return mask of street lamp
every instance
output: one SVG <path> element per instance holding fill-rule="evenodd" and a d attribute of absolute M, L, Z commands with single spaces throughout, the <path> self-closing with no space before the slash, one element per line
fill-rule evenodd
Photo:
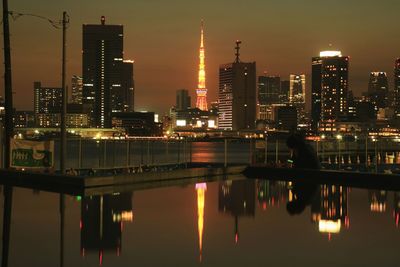
<path fill-rule="evenodd" d="M 378 166 L 377 151 L 377 144 L 378 140 L 377 137 L 373 136 L 372 139 L 373 144 L 374 142 L 374 146 L 375 160 L 375 173 L 379 172 L 378 171 Z"/>
<path fill-rule="evenodd" d="M 338 169 L 340 169 L 341 165 L 341 153 L 340 142 L 342 139 L 343 138 L 341 134 L 337 134 L 336 137 L 336 138 L 338 141 Z"/>
<path fill-rule="evenodd" d="M 321 154 L 322 160 L 323 163 L 324 159 L 324 141 L 326 137 L 323 133 L 321 136 L 321 147 L 322 153 L 321 151 L 322 156 Z"/>

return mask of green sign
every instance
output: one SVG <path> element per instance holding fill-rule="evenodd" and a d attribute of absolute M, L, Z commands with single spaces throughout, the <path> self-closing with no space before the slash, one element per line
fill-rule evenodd
<path fill-rule="evenodd" d="M 46 169 L 54 167 L 54 141 L 30 141 L 26 140 L 12 139 L 11 142 L 11 167 L 18 168 L 41 168 Z"/>

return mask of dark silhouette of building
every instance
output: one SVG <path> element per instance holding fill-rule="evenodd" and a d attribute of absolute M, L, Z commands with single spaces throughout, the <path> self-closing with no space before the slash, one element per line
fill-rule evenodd
<path fill-rule="evenodd" d="M 71 80 L 72 90 L 72 97 L 71 99 L 72 103 L 77 104 L 82 104 L 82 99 L 83 81 L 82 77 L 75 75 L 73 75 Z"/>
<path fill-rule="evenodd" d="M 124 105 L 123 107 L 123 111 L 128 112 L 134 112 L 135 104 L 135 92 L 134 71 L 134 61 L 132 60 L 125 60 L 123 61 L 122 82 L 122 87 L 123 101 Z"/>
<path fill-rule="evenodd" d="M 14 127 L 19 128 L 26 128 L 35 127 L 35 115 L 33 111 L 15 111 L 13 115 L 13 119 Z"/>
<path fill-rule="evenodd" d="M 122 64 L 122 71 L 121 76 L 120 87 L 115 87 L 112 92 L 111 99 L 111 104 L 112 112 L 134 112 L 134 90 L 133 67 L 133 60 L 124 60 Z"/>
<path fill-rule="evenodd" d="M 162 136 L 162 125 L 155 123 L 155 116 L 154 112 L 117 112 L 112 114 L 112 126 L 115 127 L 124 128 L 127 134 L 131 136 Z"/>
<path fill-rule="evenodd" d="M 241 62 L 239 58 L 240 41 L 237 41 L 236 51 L 236 58 L 235 62 L 219 66 L 219 90 L 218 99 L 219 103 L 218 107 L 219 113 L 219 117 L 218 124 L 220 129 L 225 130 L 230 130 L 251 129 L 255 128 L 256 114 L 256 62 L 247 63 Z"/>
<path fill-rule="evenodd" d="M 92 105 L 92 114 L 94 126 L 102 128 L 107 128 L 111 127 L 111 112 L 123 112 L 133 110 L 133 107 L 129 106 L 133 103 L 133 62 L 123 60 L 123 25 L 106 25 L 105 21 L 105 17 L 101 17 L 101 25 L 93 25 L 87 24 L 83 25 L 83 49 L 82 57 L 83 89 L 83 103 Z"/>
<path fill-rule="evenodd" d="M 185 110 L 191 107 L 191 98 L 189 95 L 188 90 L 184 89 L 181 89 L 176 91 L 176 107 L 175 107 L 177 111 Z"/>
<path fill-rule="evenodd" d="M 280 103 L 281 87 L 281 81 L 280 76 L 269 76 L 265 75 L 263 76 L 259 76 L 258 79 L 258 101 L 260 105 L 267 105 L 276 104 Z"/>
<path fill-rule="evenodd" d="M 116 255 L 120 255 L 121 251 L 122 237 L 122 224 L 125 222 L 130 222 L 133 220 L 132 205 L 132 193 L 122 193 L 115 195 L 93 196 L 83 198 L 81 204 L 81 221 L 80 225 L 81 235 L 81 252 L 83 257 L 90 253 L 99 253 L 100 263 L 101 263 L 103 257 L 103 253 L 108 252 L 115 252 Z"/>
<path fill-rule="evenodd" d="M 285 130 L 294 131 L 297 129 L 298 121 L 298 113 L 296 107 L 292 106 L 279 106 L 275 109 L 277 109 L 275 113 L 275 118 L 274 120 L 276 124 L 277 129 Z"/>
<path fill-rule="evenodd" d="M 397 58 L 395 62 L 394 75 L 394 101 L 395 113 L 398 117 L 399 115 L 396 114 L 400 114 L 400 58 Z"/>
<path fill-rule="evenodd" d="M 290 86 L 290 81 L 288 80 L 281 80 L 281 84 L 280 86 L 281 90 L 280 91 L 280 95 L 279 100 L 280 98 L 280 103 L 281 103 L 285 104 L 289 102 Z"/>
<path fill-rule="evenodd" d="M 318 126 L 320 123 L 320 130 L 322 127 L 322 131 L 329 131 L 329 129 L 335 129 L 331 125 L 342 117 L 346 116 L 348 107 L 347 99 L 348 93 L 348 79 L 349 57 L 343 56 L 340 51 L 322 51 L 319 57 L 312 58 L 312 103 L 311 107 L 312 119 L 312 126 L 313 130 L 318 130 Z"/>
<path fill-rule="evenodd" d="M 251 180 L 237 180 L 233 181 L 221 182 L 219 186 L 219 197 L 218 206 L 219 212 L 223 213 L 227 213 L 233 216 L 235 220 L 235 241 L 237 244 L 239 236 L 239 232 L 238 225 L 239 217 L 255 217 L 255 200 L 256 196 L 255 187 L 255 181 Z"/>
<path fill-rule="evenodd" d="M 386 72 L 371 72 L 370 74 L 368 88 L 368 95 L 370 99 L 371 102 L 376 106 L 377 110 L 380 108 L 385 108 L 389 106 L 388 100 L 389 96 L 389 91 L 388 78 Z"/>

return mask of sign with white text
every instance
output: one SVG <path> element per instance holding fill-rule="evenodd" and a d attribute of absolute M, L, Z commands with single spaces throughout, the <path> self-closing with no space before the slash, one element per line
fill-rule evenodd
<path fill-rule="evenodd" d="M 11 139 L 11 145 L 10 157 L 11 167 L 16 168 L 24 168 L 31 169 L 29 168 L 40 169 L 48 169 L 54 167 L 54 141 L 31 141 L 19 139 Z"/>

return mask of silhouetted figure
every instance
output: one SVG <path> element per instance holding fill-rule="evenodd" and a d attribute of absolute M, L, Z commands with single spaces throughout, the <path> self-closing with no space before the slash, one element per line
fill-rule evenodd
<path fill-rule="evenodd" d="M 295 215 L 299 214 L 303 212 L 307 206 L 311 204 L 313 200 L 316 195 L 317 190 L 320 186 L 317 184 L 305 182 L 295 182 L 294 181 L 292 190 L 293 196 L 293 200 L 287 203 L 286 207 L 287 211 L 290 215 Z"/>
<path fill-rule="evenodd" d="M 312 169 L 320 169 L 320 163 L 316 153 L 314 149 L 310 145 L 306 143 L 304 137 L 298 134 L 292 134 L 287 140 L 287 147 L 291 150 L 292 154 L 293 168 Z M 293 186 L 292 190 L 294 197 L 293 201 L 287 203 L 287 212 L 292 215 L 300 214 L 305 210 L 306 206 L 310 205 L 317 191 L 318 185 L 313 183 L 300 181 L 293 182 Z"/>
<path fill-rule="evenodd" d="M 315 169 L 320 169 L 320 163 L 316 153 L 314 149 L 308 144 L 307 144 L 302 136 L 298 134 L 294 134 L 287 138 L 286 142 L 289 149 L 291 150 L 292 154 L 293 168 Z"/>

